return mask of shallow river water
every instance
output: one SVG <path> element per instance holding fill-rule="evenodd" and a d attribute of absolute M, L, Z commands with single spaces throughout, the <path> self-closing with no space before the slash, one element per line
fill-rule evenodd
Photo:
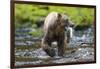
<path fill-rule="evenodd" d="M 29 35 L 23 35 L 25 36 L 20 35 L 16 35 L 15 40 L 16 38 L 15 45 L 15 65 L 18 66 L 30 64 L 36 65 L 39 64 L 46 64 L 59 63 L 57 64 L 61 63 L 65 63 L 78 62 L 85 62 L 94 61 L 94 37 L 93 30 L 92 28 L 88 28 L 87 30 L 82 31 L 78 30 L 80 31 L 75 31 L 73 36 L 70 42 L 67 47 L 68 48 L 65 53 L 64 55 L 65 55 L 64 57 L 60 57 L 56 55 L 57 56 L 52 57 L 48 56 L 39 46 L 39 48 L 35 48 L 25 49 L 22 50 L 20 47 L 24 45 L 25 46 L 29 46 L 29 47 L 37 44 L 36 43 L 36 42 L 40 42 L 39 37 L 33 37 Z M 56 42 L 55 44 L 54 42 L 56 53 L 57 51 Z M 31 40 L 25 40 L 23 39 L 28 39 L 27 38 Z M 18 49 L 16 48 L 19 47 Z M 19 41 L 20 40 L 22 41 Z"/>

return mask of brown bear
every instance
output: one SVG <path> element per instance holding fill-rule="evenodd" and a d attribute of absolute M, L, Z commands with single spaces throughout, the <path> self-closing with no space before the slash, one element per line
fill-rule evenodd
<path fill-rule="evenodd" d="M 55 12 L 51 12 L 51 14 L 50 12 L 46 18 L 45 17 L 44 26 L 44 36 L 42 40 L 42 44 L 41 44 L 43 49 L 48 55 L 52 57 L 55 56 L 56 52 L 55 54 L 55 50 L 51 47 L 52 42 L 56 41 L 57 42 L 58 50 L 58 56 L 63 56 L 64 54 L 64 48 L 67 44 L 68 41 L 66 40 L 68 40 L 65 35 L 65 26 L 66 28 L 69 27 L 72 23 L 73 25 L 72 21 L 69 20 L 71 19 L 67 18 L 69 17 L 64 14 L 62 14 Z"/>

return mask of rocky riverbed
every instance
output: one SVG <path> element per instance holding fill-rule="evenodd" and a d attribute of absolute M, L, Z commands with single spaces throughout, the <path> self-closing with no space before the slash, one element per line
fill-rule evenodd
<path fill-rule="evenodd" d="M 94 41 L 93 30 L 92 28 L 88 28 L 87 30 L 82 31 L 78 30 L 80 31 L 75 31 L 75 32 L 70 42 L 66 48 L 66 51 L 64 55 L 65 55 L 64 57 L 60 57 L 56 55 L 57 56 L 52 57 L 52 58 L 47 55 L 40 47 L 40 45 L 41 37 L 34 37 L 31 35 L 30 34 L 16 34 L 15 41 L 15 65 L 18 66 L 30 64 L 36 65 L 39 64 L 46 64 L 59 63 L 57 64 L 61 63 L 65 63 L 78 62 L 85 62 L 94 61 Z M 53 44 L 56 51 L 57 54 L 57 47 L 55 42 L 54 44 Z M 25 31 L 30 32 L 30 30 L 24 29 L 24 32 L 25 33 Z M 19 33 L 21 31 L 22 33 L 21 29 L 20 31 L 16 31 Z"/>

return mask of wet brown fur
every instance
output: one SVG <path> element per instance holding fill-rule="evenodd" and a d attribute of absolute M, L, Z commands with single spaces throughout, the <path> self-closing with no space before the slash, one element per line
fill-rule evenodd
<path fill-rule="evenodd" d="M 51 23 L 54 25 L 47 27 L 49 28 L 45 28 L 46 25 L 44 25 L 44 29 L 45 27 L 44 32 L 44 36 L 42 40 L 42 47 L 45 52 L 50 56 L 52 57 L 55 56 L 55 51 L 51 46 L 52 42 L 56 41 L 57 42 L 58 50 L 58 54 L 59 56 L 63 56 L 64 55 L 64 51 L 65 47 L 67 44 L 66 40 L 67 42 L 67 38 L 65 37 L 64 26 L 62 24 L 62 20 L 61 19 L 62 15 L 60 14 L 58 14 L 58 17 L 56 21 L 54 22 L 56 23 Z M 49 19 L 48 18 L 48 20 L 49 20 Z M 48 24 L 48 23 L 47 22 L 47 24 Z"/>

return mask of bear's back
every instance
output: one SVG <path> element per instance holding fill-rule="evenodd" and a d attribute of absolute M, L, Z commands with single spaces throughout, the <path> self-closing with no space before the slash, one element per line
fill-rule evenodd
<path fill-rule="evenodd" d="M 49 13 L 44 22 L 44 30 L 47 30 L 48 28 L 53 26 L 53 24 L 54 26 L 57 19 L 57 14 L 59 13 L 55 12 L 50 12 L 52 13 Z"/>

